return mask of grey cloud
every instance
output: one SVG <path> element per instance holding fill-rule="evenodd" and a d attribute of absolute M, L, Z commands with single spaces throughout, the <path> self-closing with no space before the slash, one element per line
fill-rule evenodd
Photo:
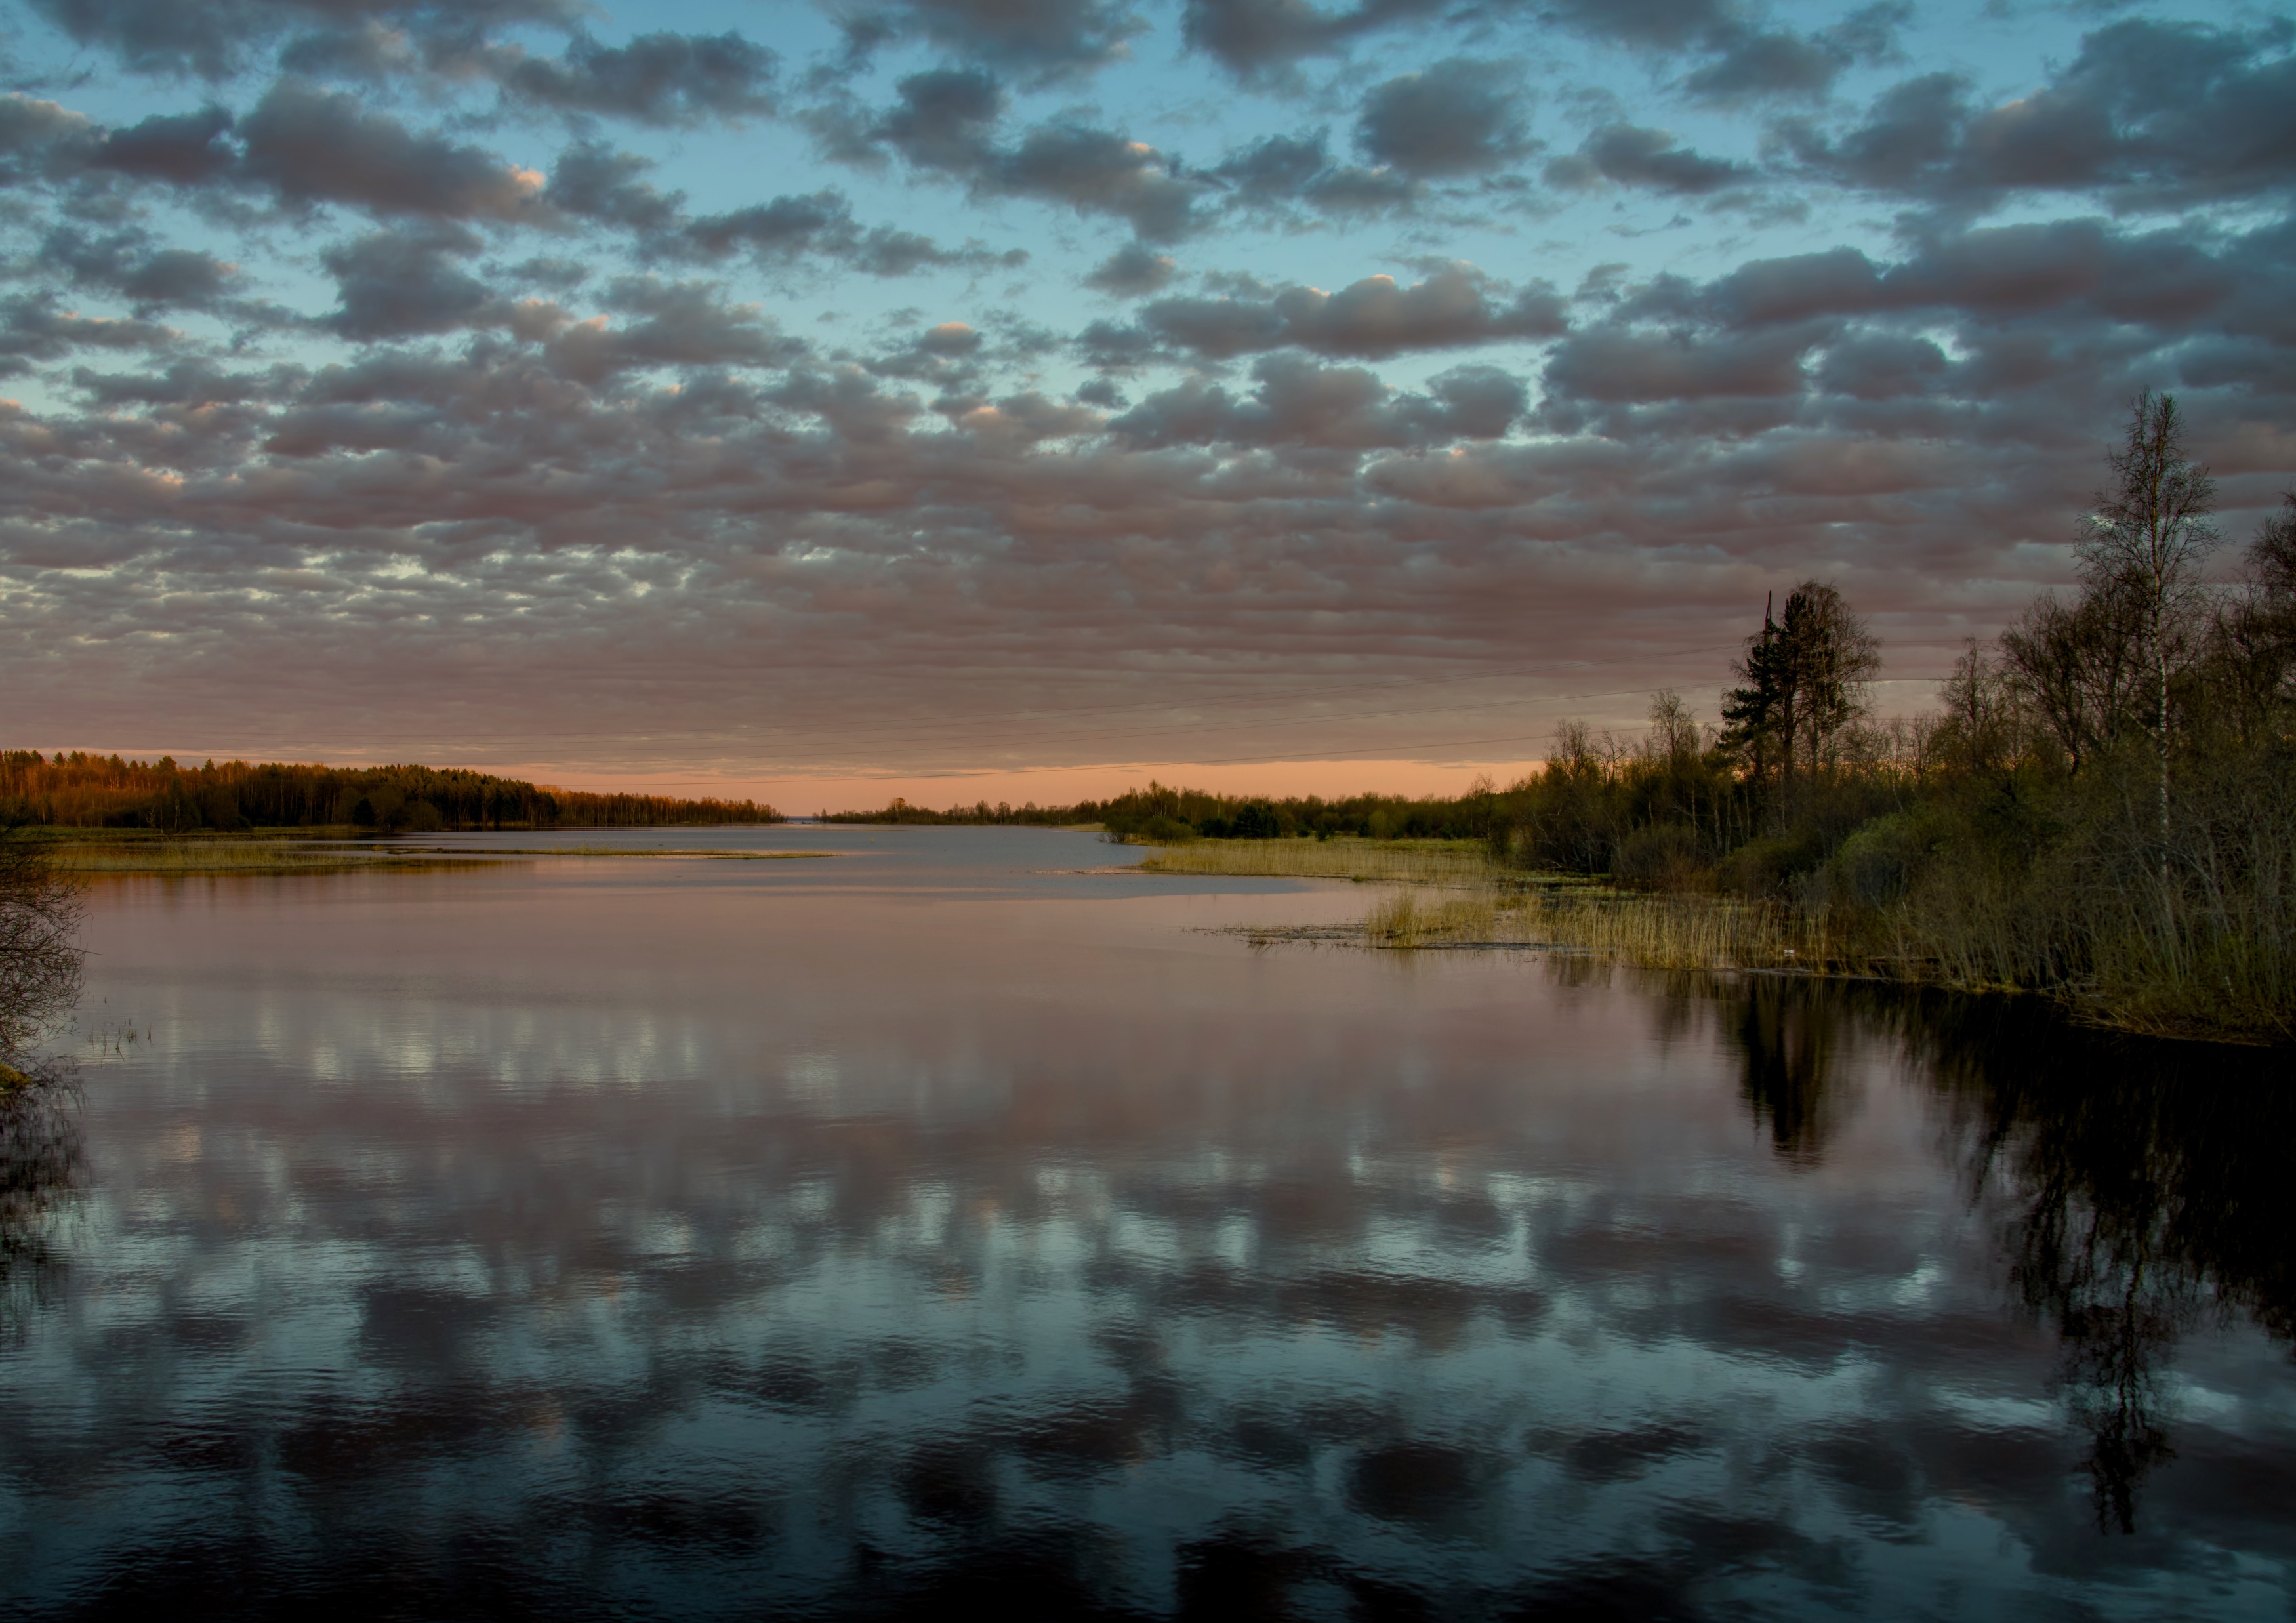
<path fill-rule="evenodd" d="M 456 225 L 436 225 L 407 232 L 380 232 L 329 248 L 321 260 L 338 283 L 340 307 L 326 324 L 343 336 L 363 341 L 445 332 L 470 324 L 496 302 L 490 289 L 455 263 L 477 254 L 483 245 L 474 234 Z"/>
<path fill-rule="evenodd" d="M 931 264 L 1013 265 L 1026 260 L 1024 252 L 998 256 L 977 250 L 948 251 L 923 235 L 883 225 L 865 229 L 854 219 L 849 201 L 834 188 L 779 198 L 714 215 L 688 217 L 683 193 L 663 193 L 642 177 L 654 168 L 651 160 L 594 143 L 580 143 L 562 152 L 551 177 L 547 202 L 562 213 L 633 232 L 643 258 L 717 260 L 744 250 L 764 262 L 786 264 L 807 255 L 826 256 L 872 275 L 898 277 Z"/>
<path fill-rule="evenodd" d="M 898 103 L 872 132 L 874 138 L 889 143 L 914 166 L 945 170 L 978 171 L 992 159 L 991 132 L 1004 109 L 1005 98 L 994 75 L 977 69 L 941 69 L 907 77 L 898 85 Z"/>
<path fill-rule="evenodd" d="M 1817 95 L 1827 90 L 1847 64 L 1843 57 L 1818 41 L 1788 32 L 1750 33 L 1730 42 L 1713 60 L 1687 77 L 1685 88 L 1700 99 L 1726 102 L 1783 95 Z"/>
<path fill-rule="evenodd" d="M 1088 365 L 1105 370 L 1127 370 L 1145 365 L 1160 357 L 1160 347 L 1156 339 L 1139 328 L 1100 320 L 1089 324 L 1077 334 L 1073 346 Z"/>
<path fill-rule="evenodd" d="M 1826 390 L 1871 402 L 1931 392 L 1944 381 L 1950 366 L 1947 357 L 1935 342 L 1928 339 L 1885 333 L 1862 336 L 1829 348 L 1816 373 L 1818 386 Z"/>
<path fill-rule="evenodd" d="M 1604 403 L 1699 400 L 1718 397 L 1787 397 L 1800 394 L 1804 387 L 1803 357 L 1825 334 L 1810 327 L 1701 339 L 1685 334 L 1605 327 L 1572 333 L 1560 344 L 1547 365 L 1545 380 L 1551 395 Z"/>
<path fill-rule="evenodd" d="M 223 140 L 234 123 L 230 111 L 213 106 L 189 114 L 154 115 L 133 126 L 110 132 L 88 158 L 92 167 L 192 187 L 226 175 L 239 155 Z"/>
<path fill-rule="evenodd" d="M 2176 325 L 2193 321 L 2226 302 L 2237 281 L 2227 266 L 2177 233 L 2124 234 L 2092 219 L 1943 233 L 1925 241 L 1902 263 L 1881 267 L 1854 249 L 1744 264 L 1695 296 L 1697 304 L 1730 325 L 1743 328 L 1827 316 L 1942 308 L 1987 320 L 2080 307 L 2116 320 Z"/>
<path fill-rule="evenodd" d="M 1661 50 L 1681 50 L 1738 22 L 1737 9 L 1726 0 L 1561 0 L 1547 10 L 1549 18 L 1577 31 L 1632 47 Z"/>
<path fill-rule="evenodd" d="M 2017 191 L 2089 191 L 2122 208 L 2182 205 L 2199 199 L 2286 193 L 2296 185 L 2296 61 L 2279 30 L 2244 33 L 2199 23 L 2129 20 L 2086 37 L 2078 58 L 2030 95 L 1980 112 L 1969 106 L 1967 83 L 1952 74 L 1923 75 L 1882 94 L 1862 120 L 1834 139 L 1800 121 L 1780 126 L 1783 143 L 1813 172 L 1844 184 L 1984 204 Z"/>
<path fill-rule="evenodd" d="M 1363 367 L 1327 366 L 1297 355 L 1266 357 L 1252 368 L 1258 388 L 1249 398 L 1236 399 L 1222 387 L 1199 378 L 1156 393 L 1107 426 L 1121 443 L 1149 448 L 1185 445 L 1290 446 L 1358 450 L 1450 443 L 1458 439 L 1489 439 L 1502 436 L 1524 410 L 1528 400 L 1521 381 L 1493 368 L 1465 369 L 1436 380 L 1427 395 L 1399 395 Z"/>
<path fill-rule="evenodd" d="M 1171 280 L 1177 267 L 1171 256 L 1156 254 L 1144 245 L 1136 242 L 1128 244 L 1106 259 L 1086 279 L 1087 284 L 1123 298 L 1138 298 L 1159 291 Z"/>
<path fill-rule="evenodd" d="M 770 259 L 787 259 L 849 241 L 856 230 L 848 199 L 832 188 L 808 194 L 783 196 L 728 213 L 695 218 L 682 227 L 681 237 L 693 250 L 707 258 L 719 258 L 742 248 Z"/>
<path fill-rule="evenodd" d="M 1351 40 L 1375 29 L 1432 15 L 1440 9 L 1441 0 L 1371 0 L 1351 11 L 1327 12 L 1300 0 L 1187 0 L 1183 12 L 1183 37 L 1190 48 L 1212 56 L 1234 71 L 1246 77 L 1294 62 L 1302 57 L 1341 50 Z"/>
<path fill-rule="evenodd" d="M 1249 210 L 1282 212 L 1302 206 L 1332 215 L 1364 215 L 1407 211 L 1422 199 L 1426 184 L 1393 168 L 1371 168 L 1333 162 L 1320 132 L 1311 135 L 1280 135 L 1267 137 L 1239 152 L 1210 172 L 1211 178 L 1228 187 L 1234 201 Z"/>
<path fill-rule="evenodd" d="M 230 373 L 204 359 L 188 358 L 176 361 L 161 371 L 141 370 L 127 373 L 104 374 L 83 367 L 74 372 L 73 384 L 101 407 L 114 408 L 134 405 L 181 406 L 245 403 L 279 398 L 291 389 L 298 374 L 283 368 L 266 373 Z"/>
<path fill-rule="evenodd" d="M 664 193 L 641 177 L 655 168 L 652 160 L 594 143 L 578 143 L 562 152 L 551 173 L 546 199 L 552 206 L 568 214 L 644 233 L 658 232 L 674 224 L 681 212 L 684 193 Z"/>
<path fill-rule="evenodd" d="M 20 184 L 79 167 L 96 138 L 93 124 L 83 116 L 54 102 L 16 94 L 0 95 L 0 183 Z"/>
<path fill-rule="evenodd" d="M 1508 71 L 1490 63 L 1456 58 L 1384 81 L 1366 95 L 1357 126 L 1357 143 L 1374 162 L 1390 165 L 1413 176 L 1442 176 L 1483 173 L 1502 166 L 1530 150 L 1521 92 Z"/>
<path fill-rule="evenodd" d="M 1929 171 L 1950 159 L 1967 116 L 1967 82 L 1956 73 L 1936 72 L 1906 80 L 1879 94 L 1864 119 L 1836 142 L 1829 142 L 1806 124 L 1790 122 L 1781 127 L 1781 137 L 1808 165 L 1845 184 L 1877 190 L 1909 190 Z"/>
<path fill-rule="evenodd" d="M 889 145 L 915 168 L 963 180 L 975 197 L 1002 196 L 1038 200 L 1127 220 L 1144 241 L 1168 241 L 1186 235 L 1199 225 L 1193 208 L 1199 183 L 1181 177 L 1180 167 L 1150 147 L 1111 131 L 1072 121 L 1056 121 L 1030 127 L 1010 147 L 996 144 L 993 130 L 1005 106 L 1004 94 L 994 75 L 976 69 L 939 69 L 901 80 L 896 105 L 866 127 L 847 113 L 828 120 L 831 148 L 849 160 Z"/>
<path fill-rule="evenodd" d="M 872 275 L 901 276 L 931 265 L 1013 266 L 1026 260 L 1024 250 L 998 255 L 978 250 L 947 250 L 923 235 L 882 225 L 864 230 L 852 217 L 849 200 L 832 188 L 816 193 L 784 197 L 725 214 L 696 217 L 684 224 L 673 240 L 676 250 L 687 256 L 714 260 L 744 250 L 762 261 L 785 263 L 808 254 L 829 257 Z"/>
<path fill-rule="evenodd" d="M 604 46 L 586 34 L 577 35 L 559 59 L 528 58 L 514 64 L 501 78 L 504 93 L 566 112 L 608 115 L 654 125 L 690 124 L 709 119 L 734 119 L 771 113 L 775 105 L 770 91 L 777 60 L 775 53 L 733 32 L 709 37 L 660 32 L 636 37 L 624 46 Z"/>
<path fill-rule="evenodd" d="M 716 284 L 647 277 L 619 280 L 609 289 L 609 302 L 618 310 L 640 319 L 616 327 L 603 317 L 569 326 L 549 344 L 546 352 L 554 369 L 566 377 L 591 384 L 629 369 L 660 366 L 751 367 L 780 369 L 798 365 L 808 352 L 802 341 L 788 337 L 755 305 L 727 306 L 718 298 Z"/>
<path fill-rule="evenodd" d="M 1152 148 L 1110 131 L 1078 125 L 1053 125 L 1029 130 L 1016 148 L 1000 154 L 979 176 L 978 187 L 1007 195 L 1037 198 L 1064 203 L 1080 212 L 1106 214 L 1127 220 L 1142 239 L 1168 242 L 1186 235 L 1198 224 L 1193 212 L 1197 188 L 1174 175 L 1173 166 Z"/>
<path fill-rule="evenodd" d="M 148 233 L 121 232 L 97 238 L 72 227 L 59 227 L 42 244 L 42 261 L 69 273 L 76 283 L 117 292 L 141 310 L 170 307 L 202 308 L 214 307 L 231 291 L 237 276 L 237 267 L 199 250 L 153 247 Z"/>
<path fill-rule="evenodd" d="M 62 308 L 54 294 L 41 292 L 16 297 L 0 303 L 0 376 L 20 374 L 36 363 L 53 362 L 83 348 L 119 349 L 167 348 L 182 337 L 176 330 L 147 321 L 89 317 Z"/>
<path fill-rule="evenodd" d="M 1146 26 L 1135 13 L 1107 0 L 902 0 L 857 11 L 847 20 L 857 44 L 865 48 L 877 41 L 901 37 L 921 37 L 952 53 L 1040 78 L 1056 78 L 1103 66 L 1124 54 L 1126 42 Z"/>
<path fill-rule="evenodd" d="M 242 171 L 250 179 L 271 187 L 288 203 L 345 202 L 383 213 L 414 213 L 442 217 L 513 219 L 530 214 L 540 189 L 539 177 L 514 169 L 492 154 L 434 135 L 417 135 L 386 116 L 365 112 L 354 97 L 285 81 L 275 86 L 239 126 L 247 145 Z"/>
<path fill-rule="evenodd" d="M 133 70 L 226 78 L 248 65 L 250 51 L 321 19 L 351 29 L 371 22 L 402 28 L 422 36 L 462 37 L 513 22 L 570 23 L 586 9 L 576 0 L 30 0 L 34 9 L 80 45 L 106 49 Z"/>
<path fill-rule="evenodd" d="M 829 373 L 799 372 L 767 397 L 783 409 L 816 416 L 841 439 L 861 447 L 881 446 L 891 441 L 920 411 L 911 396 L 885 394 L 860 368 L 848 366 Z"/>
<path fill-rule="evenodd" d="M 1698 99 L 1724 103 L 1823 95 L 1849 66 L 1890 61 L 1898 56 L 1897 32 L 1913 19 L 1913 6 L 1906 0 L 1880 0 L 1814 36 L 1726 24 L 1711 31 L 1702 44 L 1710 59 L 1686 78 L 1683 87 Z"/>
<path fill-rule="evenodd" d="M 1536 340 L 1558 336 L 1567 326 L 1562 299 L 1544 284 L 1536 284 L 1505 304 L 1494 299 L 1488 282 L 1470 267 L 1452 266 L 1406 288 L 1385 275 L 1369 277 L 1332 293 L 1310 287 L 1290 287 L 1266 298 L 1175 299 L 1153 302 L 1143 311 L 1142 326 L 1172 346 L 1215 358 L 1292 347 L 1326 355 L 1372 358 L 1410 350 L 1441 349 L 1512 340 Z"/>
<path fill-rule="evenodd" d="M 1574 155 L 1551 161 L 1544 172 L 1550 184 L 1568 188 L 1585 188 L 1604 180 L 1673 195 L 1701 195 L 1755 179 L 1758 172 L 1747 166 L 1705 157 L 1678 144 L 1669 132 L 1615 123 L 1595 131 Z"/>

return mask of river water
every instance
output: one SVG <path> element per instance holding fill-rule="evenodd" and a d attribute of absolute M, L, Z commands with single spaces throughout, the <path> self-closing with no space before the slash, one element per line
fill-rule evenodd
<path fill-rule="evenodd" d="M 546 859 L 421 873 L 110 882 L 94 894 L 76 1097 L 17 1111 L 0 1146 L 0 1603 L 11 1616 L 887 1617 L 992 1603 L 1026 1615 L 1647 1618 L 2284 1618 L 2296 1610 L 2296 1116 L 2282 1057 L 2103 1040 L 2018 1004 L 1902 996 L 1855 987 L 1658 977 L 1540 956 L 1254 946 L 1223 927 L 1356 917 L 1372 898 L 1345 886 L 1074 873 L 1136 855 L 1053 831 L 783 828 L 578 835 L 581 843 L 836 851 L 810 861 Z"/>

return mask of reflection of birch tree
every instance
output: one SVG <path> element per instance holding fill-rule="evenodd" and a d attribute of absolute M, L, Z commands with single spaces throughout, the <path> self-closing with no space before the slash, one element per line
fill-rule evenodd
<path fill-rule="evenodd" d="M 50 1024 L 69 1013 L 78 998 L 83 956 L 74 939 L 81 917 L 78 887 L 52 872 L 43 852 L 19 830 L 0 827 L 0 1063 L 12 1070 L 23 1052 Z"/>
<path fill-rule="evenodd" d="M 0 1328 L 13 1328 L 20 1307 L 45 1301 L 60 1271 L 52 1242 L 59 1209 L 75 1198 L 85 1169 L 80 1135 L 68 1089 L 37 1085 L 17 1087 L 0 1096 Z"/>
<path fill-rule="evenodd" d="M 1815 1164 L 1839 1114 L 1841 1059 L 1847 1045 L 1842 1024 L 1849 1012 L 1828 988 L 1760 978 L 1745 987 L 1732 1033 L 1742 1062 L 1741 1092 L 1757 1125 L 1767 1127 L 1776 1153 L 1797 1164 Z"/>
<path fill-rule="evenodd" d="M 2063 1341 L 2062 1384 L 2072 1413 L 2092 1435 L 2088 1462 L 2101 1524 L 2132 1531 L 2141 1480 L 2173 1455 L 2162 1381 L 2179 1338 L 2212 1315 L 2244 1314 L 2280 1340 L 2296 1340 L 2296 1266 L 2285 1237 L 2296 1229 L 2296 1102 L 2269 1055 L 2118 1039 L 2073 1031 L 2042 1010 L 1988 1000 L 1948 1003 L 1908 1027 L 1913 1046 L 1932 1062 L 1936 1080 L 1964 1111 L 1974 1186 L 1998 1193 L 2008 1204 L 2006 1239 L 2013 1283 L 2024 1304 L 2055 1327 Z"/>

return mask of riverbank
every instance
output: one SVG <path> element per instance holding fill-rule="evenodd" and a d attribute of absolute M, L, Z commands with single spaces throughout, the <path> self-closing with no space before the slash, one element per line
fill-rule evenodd
<path fill-rule="evenodd" d="M 2021 992 L 2044 996 L 2087 1023 L 2138 1035 L 2266 1046 L 2288 1045 L 2296 1034 L 2254 1019 L 2216 1016 L 2162 996 L 2152 978 L 2131 975 L 2038 988 L 2007 986 L 1964 972 L 1950 958 L 1875 948 L 1892 933 L 1866 918 L 1864 929 L 1847 928 L 1828 911 L 1702 892 L 1620 889 L 1578 876 L 1501 869 L 1479 842 L 1332 840 L 1200 841 L 1172 848 L 1140 865 L 1148 873 L 1338 879 L 1393 887 L 1357 922 L 1341 925 L 1234 927 L 1254 943 L 1317 942 L 1380 950 L 1542 950 L 1583 954 L 1636 967 L 1662 970 L 1751 971 L 1848 977 L 1979 993 Z"/>

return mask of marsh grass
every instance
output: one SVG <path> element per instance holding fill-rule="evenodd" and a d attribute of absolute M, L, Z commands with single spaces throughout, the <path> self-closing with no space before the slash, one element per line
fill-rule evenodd
<path fill-rule="evenodd" d="M 1139 865 L 1140 872 L 1199 875 L 1344 879 L 1359 882 L 1486 887 L 1493 883 L 1496 872 L 1487 848 L 1477 841 L 1382 840 L 1336 837 L 1328 840 L 1206 840 L 1166 848 Z"/>
<path fill-rule="evenodd" d="M 1589 888 L 1538 887 L 1524 891 L 1506 919 L 1512 930 L 1529 943 L 1579 950 L 1641 967 L 1674 970 L 1843 968 L 1829 940 L 1824 915 L 1713 897 L 1602 891 Z"/>
<path fill-rule="evenodd" d="M 1718 898 L 1623 892 L 1570 882 L 1479 887 L 1399 886 L 1382 896 L 1356 926 L 1245 926 L 1239 931 L 1260 944 L 1291 940 L 1350 944 L 1387 950 L 1516 948 L 1575 954 L 1645 968 L 1696 971 L 1757 969 L 1816 971 L 1864 970 L 1842 959 L 1820 917 Z"/>

